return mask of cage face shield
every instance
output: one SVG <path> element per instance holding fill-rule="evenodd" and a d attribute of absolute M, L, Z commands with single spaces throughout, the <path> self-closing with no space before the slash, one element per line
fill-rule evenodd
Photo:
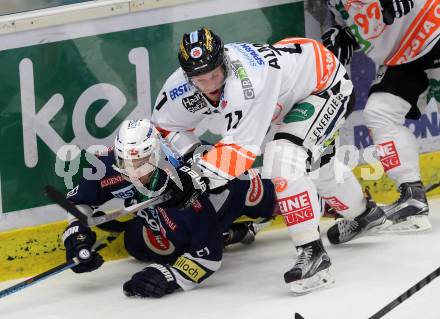
<path fill-rule="evenodd" d="M 156 157 L 153 153 L 152 155 L 143 158 L 137 159 L 118 158 L 116 168 L 115 168 L 126 180 L 130 181 L 134 179 L 136 180 L 140 180 L 142 183 L 144 185 L 148 183 L 153 173 L 158 167 Z"/>
<path fill-rule="evenodd" d="M 159 169 L 163 170 L 167 176 L 164 187 L 165 187 L 169 176 L 173 176 L 178 175 L 174 168 L 181 165 L 181 160 L 177 153 L 167 141 L 163 139 L 155 127 L 146 119 L 134 121 L 125 121 L 122 125 L 115 140 L 115 153 L 116 165 L 112 166 L 118 172 L 127 180 L 134 184 L 137 189 L 143 194 L 149 196 L 156 196 L 161 194 L 149 189 L 151 180 L 155 173 Z"/>

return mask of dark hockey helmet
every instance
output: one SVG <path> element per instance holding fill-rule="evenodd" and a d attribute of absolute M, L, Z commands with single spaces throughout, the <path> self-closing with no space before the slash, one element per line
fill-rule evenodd
<path fill-rule="evenodd" d="M 204 27 L 190 33 L 185 33 L 180 43 L 178 55 L 179 62 L 182 68 L 188 77 L 199 75 L 211 71 L 224 63 L 224 47 L 221 38 L 208 29 Z"/>

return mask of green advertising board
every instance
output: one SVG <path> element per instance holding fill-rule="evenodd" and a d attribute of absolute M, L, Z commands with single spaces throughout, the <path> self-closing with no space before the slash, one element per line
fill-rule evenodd
<path fill-rule="evenodd" d="M 44 185 L 49 184 L 64 190 L 72 186 L 64 184 L 63 172 L 73 168 L 66 163 L 56 169 L 56 154 L 64 144 L 76 145 L 83 150 L 92 145 L 111 145 L 115 132 L 122 121 L 129 116 L 148 116 L 157 94 L 166 79 L 178 67 L 176 55 L 178 42 L 182 34 L 203 26 L 213 29 L 227 42 L 273 42 L 288 36 L 304 36 L 304 14 L 303 1 L 191 20 L 97 35 L 0 51 L 0 79 L 0 132 L 2 152 L 0 158 L 1 212 L 6 213 L 49 204 L 42 191 Z M 84 174 L 81 168 L 72 177 L 74 181 Z M 81 163 L 85 162 L 83 152 Z"/>

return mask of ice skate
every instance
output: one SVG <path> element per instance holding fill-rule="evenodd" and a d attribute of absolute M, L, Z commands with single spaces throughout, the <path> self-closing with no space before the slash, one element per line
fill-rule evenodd
<path fill-rule="evenodd" d="M 298 247 L 298 257 L 293 267 L 283 275 L 286 283 L 290 285 L 290 290 L 296 295 L 302 295 L 310 292 L 316 290 L 328 287 L 334 283 L 334 279 L 329 270 L 331 263 L 330 259 L 324 248 L 321 240 L 320 239 Z"/>
<path fill-rule="evenodd" d="M 335 225 L 334 225 L 328 229 L 327 234 L 329 241 L 333 244 L 339 244 L 349 241 L 363 233 L 366 233 L 370 231 L 378 231 L 383 228 L 387 228 L 392 223 L 387 221 L 386 215 L 381 207 L 377 206 L 374 202 L 369 200 L 367 203 L 367 208 L 365 212 L 359 216 L 356 217 L 352 220 L 344 219 L 340 219 L 336 221 Z"/>
<path fill-rule="evenodd" d="M 419 181 L 417 182 L 403 183 L 399 186 L 400 198 L 393 204 L 383 207 L 388 220 L 393 223 L 388 227 L 379 231 L 381 233 L 408 233 L 429 231 L 432 227 L 428 217 L 429 209 L 423 184 Z"/>

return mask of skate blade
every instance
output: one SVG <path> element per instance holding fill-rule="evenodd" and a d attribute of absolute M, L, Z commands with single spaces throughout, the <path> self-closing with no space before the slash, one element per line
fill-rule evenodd
<path fill-rule="evenodd" d="M 389 228 L 394 223 L 390 220 L 385 220 L 385 222 L 377 226 L 373 227 L 368 230 L 367 230 L 365 235 L 370 236 L 375 236 L 381 234 L 384 230 Z"/>
<path fill-rule="evenodd" d="M 396 223 L 392 223 L 390 226 L 380 230 L 378 233 L 381 234 L 404 234 L 419 233 L 423 233 L 431 231 L 432 226 L 427 215 L 420 215 L 416 216 L 409 216 L 404 220 L 400 222 Z"/>
<path fill-rule="evenodd" d="M 295 281 L 289 284 L 291 292 L 296 296 L 300 296 L 318 290 L 328 288 L 334 284 L 334 278 L 329 271 L 329 269 L 324 269 L 314 275 L 314 276 L 300 280 Z"/>

